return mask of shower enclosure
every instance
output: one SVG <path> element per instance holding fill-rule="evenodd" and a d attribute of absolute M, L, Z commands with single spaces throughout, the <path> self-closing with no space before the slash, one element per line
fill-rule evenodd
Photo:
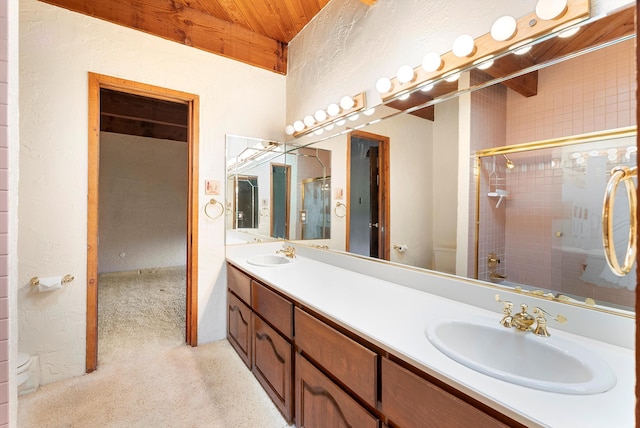
<path fill-rule="evenodd" d="M 606 263 L 603 246 L 602 229 L 602 208 L 606 185 L 615 166 L 636 167 L 637 163 L 635 127 L 620 130 L 576 136 L 558 140 L 485 150 L 477 153 L 477 223 L 476 262 L 478 279 L 516 286 L 524 284 L 526 289 L 555 290 L 568 297 L 584 302 L 586 297 L 626 309 L 632 308 L 635 300 L 635 274 L 620 277 L 613 274 Z M 629 200 L 620 194 L 613 208 L 613 233 L 618 257 L 623 259 L 629 235 Z M 498 203 L 496 197 L 497 191 L 504 192 Z M 511 160 L 512 168 L 507 167 L 507 160 Z"/>

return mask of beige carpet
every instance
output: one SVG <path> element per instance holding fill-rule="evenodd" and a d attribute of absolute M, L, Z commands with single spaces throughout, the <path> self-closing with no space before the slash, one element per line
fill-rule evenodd
<path fill-rule="evenodd" d="M 161 272 L 142 272 L 165 278 L 151 281 L 150 277 L 134 278 L 138 284 L 145 284 L 146 297 L 119 290 L 101 290 L 100 303 L 99 324 L 103 324 L 99 331 L 99 366 L 95 373 L 40 387 L 36 392 L 19 397 L 18 426 L 26 428 L 35 427 L 235 427 L 289 427 L 257 381 L 226 340 L 191 348 L 184 344 L 184 319 L 180 322 L 180 315 L 167 284 L 179 282 L 180 274 Z M 117 297 L 118 305 L 111 305 L 104 297 L 110 294 Z M 103 321 L 113 316 L 120 322 Z M 108 281 L 101 277 L 100 288 Z"/>

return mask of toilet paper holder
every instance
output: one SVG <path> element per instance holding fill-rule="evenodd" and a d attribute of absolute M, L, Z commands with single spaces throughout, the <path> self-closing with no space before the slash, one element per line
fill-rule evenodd
<path fill-rule="evenodd" d="M 67 274 L 61 279 L 62 284 L 66 284 L 71 282 L 75 279 L 73 275 Z M 41 283 L 39 277 L 33 277 L 30 281 L 30 285 L 33 286 L 37 286 Z"/>

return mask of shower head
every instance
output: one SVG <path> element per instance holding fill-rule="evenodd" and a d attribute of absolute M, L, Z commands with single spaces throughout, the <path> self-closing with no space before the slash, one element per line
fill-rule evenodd
<path fill-rule="evenodd" d="M 514 169 L 515 167 L 515 165 L 504 153 L 503 156 L 506 160 L 506 165 L 507 169 Z"/>

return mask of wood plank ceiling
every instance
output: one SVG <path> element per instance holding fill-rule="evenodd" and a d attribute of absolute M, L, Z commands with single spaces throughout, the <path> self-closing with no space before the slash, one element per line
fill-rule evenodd
<path fill-rule="evenodd" d="M 287 72 L 287 45 L 330 0 L 39 0 L 47 3 L 148 33 L 170 40 L 283 74 Z M 376 0 L 359 0 L 369 6 Z"/>

